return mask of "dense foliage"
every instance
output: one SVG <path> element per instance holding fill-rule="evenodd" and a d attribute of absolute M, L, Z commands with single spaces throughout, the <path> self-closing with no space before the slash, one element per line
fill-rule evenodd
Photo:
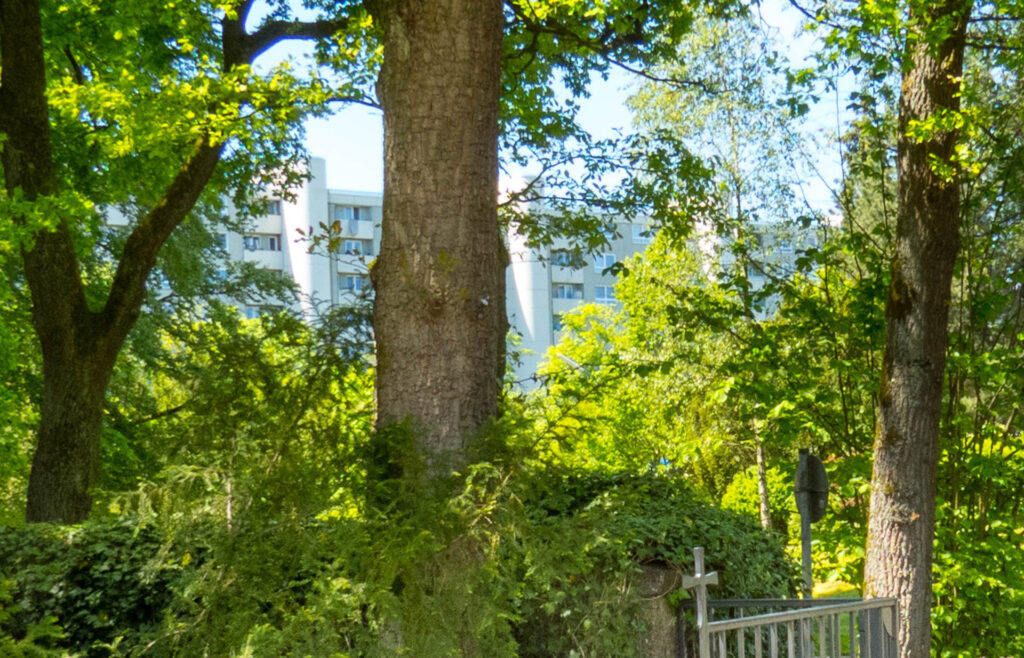
<path fill-rule="evenodd" d="M 722 573 L 720 595 L 739 597 L 781 596 L 791 592 L 793 571 L 778 538 L 761 532 L 751 520 L 713 508 L 677 479 L 663 476 L 599 476 L 542 471 L 520 474 L 482 463 L 463 481 L 455 497 L 417 497 L 399 517 L 341 515 L 332 510 L 307 518 L 260 516 L 232 527 L 159 519 L 157 525 L 122 516 L 77 527 L 32 526 L 0 533 L 0 576 L 10 581 L 13 609 L 0 628 L 9 643 L 42 638 L 38 646 L 69 649 L 84 655 L 360 655 L 389 655 L 397 632 L 418 655 L 448 655 L 467 641 L 487 646 L 489 655 L 636 655 L 645 633 L 638 589 L 643 564 L 676 571 L 691 568 L 687 554 L 696 543 L 709 547 L 709 566 Z M 465 563 L 454 575 L 442 570 L 445 562 Z M 394 610 L 404 610 L 402 628 L 393 627 Z M 178 529 L 174 536 L 159 533 L 157 527 L 170 524 Z M 453 613 L 460 616 L 457 624 L 439 622 Z M 32 626 L 47 619 L 48 635 Z"/>
<path fill-rule="evenodd" d="M 0 626 L 5 634 L 17 638 L 32 637 L 31 627 L 40 620 L 53 619 L 63 632 L 56 645 L 89 655 L 107 655 L 100 647 L 124 640 L 133 645 L 158 626 L 172 597 L 169 587 L 177 578 L 182 567 L 181 563 L 166 553 L 162 536 L 152 527 L 139 526 L 131 521 L 119 519 L 75 528 L 35 525 L 24 528 L 0 528 L 0 560 L 2 577 L 10 581 L 13 612 Z"/>
<path fill-rule="evenodd" d="M 623 267 L 614 306 L 591 306 L 563 319 L 565 330 L 533 394 L 510 392 L 469 468 L 430 484 L 395 477 L 420 458 L 406 428 L 375 435 L 372 366 L 362 308 L 311 320 L 284 313 L 249 322 L 222 301 L 291 296 L 281 278 L 244 265 L 223 275 L 212 231 L 258 211 L 264 190 L 247 184 L 278 165 L 301 162 L 299 115 L 319 112 L 330 95 L 368 100 L 380 61 L 379 34 L 362 2 L 322 3 L 352 19 L 317 55 L 341 73 L 333 89 L 316 74 L 304 84 L 289 66 L 219 71 L 216 24 L 228 17 L 218 3 L 187 3 L 179 14 L 148 0 L 126 12 L 105 1 L 46 4 L 49 87 L 58 181 L 68 191 L 53 202 L 67 212 L 87 307 L 100 306 L 126 248 L 126 233 L 101 227 L 101 209 L 118 207 L 131 228 L 143 221 L 198 133 L 230 142 L 217 176 L 164 246 L 150 279 L 169 294 L 151 297 L 117 360 L 103 410 L 102 453 L 93 522 L 74 527 L 22 526 L 26 483 L 43 393 L 42 355 L 32 332 L 32 303 L 18 259 L 34 223 L 0 225 L 0 653 L 7 655 L 394 655 L 635 655 L 646 628 L 640 591 L 645 569 L 689 570 L 690 549 L 701 544 L 722 579 L 715 596 L 777 596 L 791 593 L 797 531 L 790 488 L 798 447 L 810 447 L 823 458 L 832 483 L 830 512 L 815 528 L 815 580 L 858 587 L 863 583 L 872 456 L 896 207 L 896 35 L 904 17 L 896 6 L 859 3 L 849 14 L 823 4 L 817 18 L 825 36 L 821 70 L 790 72 L 756 22 L 726 2 L 699 9 L 672 2 L 506 2 L 501 146 L 506 163 L 540 162 L 544 174 L 507 203 L 508 216 L 539 246 L 560 239 L 581 252 L 601 247 L 609 214 L 645 210 L 663 230 L 644 255 Z M 913 126 L 922 140 L 948 122 L 962 129 L 961 246 L 951 303 L 941 431 L 932 623 L 937 656 L 1024 655 L 1024 458 L 1020 393 L 1024 388 L 1024 202 L 1017 23 L 990 3 L 971 35 L 997 46 L 969 51 L 963 84 L 964 112 Z M 841 217 L 819 217 L 801 202 L 793 185 L 808 175 L 799 115 L 807 110 L 804 81 L 845 68 L 855 74 L 854 121 L 839 143 L 845 168 L 835 198 Z M 593 141 L 576 122 L 589 77 L 659 59 L 633 100 L 640 132 L 623 140 Z M 772 239 L 804 235 L 790 268 L 767 259 Z M 266 23 L 293 18 L 287 2 L 274 3 Z M 540 202 L 547 212 L 516 216 L 517 202 Z M 239 216 L 223 217 L 225 195 L 232 195 Z M 771 531 L 755 528 L 761 504 Z M 8 194 L 0 211 L 23 208 Z"/>

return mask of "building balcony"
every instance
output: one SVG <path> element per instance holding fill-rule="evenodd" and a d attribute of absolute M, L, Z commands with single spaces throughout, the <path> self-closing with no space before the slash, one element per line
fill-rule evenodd
<path fill-rule="evenodd" d="M 282 251 L 276 251 L 261 250 L 257 251 L 243 251 L 245 261 L 254 263 L 259 267 L 263 269 L 277 270 L 284 271 L 284 255 Z"/>
<path fill-rule="evenodd" d="M 373 257 L 341 254 L 337 256 L 337 270 L 341 273 L 367 273 L 369 262 L 373 261 Z"/>
<path fill-rule="evenodd" d="M 282 234 L 283 229 L 283 222 L 281 215 L 265 215 L 256 218 L 253 227 L 248 228 L 246 232 L 255 233 Z"/>
<path fill-rule="evenodd" d="M 363 219 L 355 220 L 351 219 L 347 220 L 336 220 L 340 222 L 341 234 L 344 237 L 352 237 L 364 240 L 373 240 L 374 234 L 374 225 L 372 221 Z"/>
<path fill-rule="evenodd" d="M 551 280 L 553 284 L 560 283 L 573 283 L 582 284 L 584 281 L 584 273 L 583 269 L 575 269 L 567 267 L 556 266 L 551 265 Z"/>
<path fill-rule="evenodd" d="M 579 306 L 587 302 L 583 299 L 556 298 L 552 300 L 552 313 L 559 314 L 567 313 L 575 309 Z"/>

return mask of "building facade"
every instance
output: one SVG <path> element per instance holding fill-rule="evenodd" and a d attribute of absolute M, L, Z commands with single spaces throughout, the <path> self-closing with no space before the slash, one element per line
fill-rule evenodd
<path fill-rule="evenodd" d="M 326 162 L 314 157 L 310 162 L 310 177 L 291 200 L 271 200 L 266 214 L 255 219 L 244 233 L 225 232 L 218 237 L 229 261 L 251 263 L 257 267 L 288 277 L 298 287 L 301 310 L 311 316 L 325 308 L 354 307 L 370 298 L 369 266 L 379 252 L 381 236 L 382 194 L 326 188 Z M 549 349 L 560 340 L 561 318 L 583 304 L 616 304 L 614 265 L 644 250 L 653 239 L 646 223 L 617 218 L 608 220 L 605 247 L 597 253 L 582 257 L 564 241 L 542 248 L 528 246 L 526 237 L 516 232 L 514 225 L 508 232 L 509 265 L 506 271 L 506 307 L 517 357 L 512 378 L 527 390 L 536 384 L 535 376 Z M 742 264 L 752 290 L 759 290 L 772 278 L 788 278 L 796 269 L 796 261 L 802 251 L 821 243 L 815 229 L 795 230 L 782 224 L 760 223 L 746 227 L 748 244 L 741 264 L 733 250 L 733 236 L 724 236 L 698 223 L 693 247 L 701 253 L 707 278 L 714 281 L 721 273 Z M 248 318 L 280 307 L 283 302 L 271 300 L 255 305 L 245 305 L 242 310 Z M 767 298 L 755 313 L 761 321 L 773 315 L 778 299 Z M 335 248 L 310 248 L 310 234 L 329 235 Z"/>
<path fill-rule="evenodd" d="M 560 338 L 562 316 L 583 304 L 617 304 L 615 290 L 617 275 L 613 273 L 615 265 L 645 249 L 652 239 L 645 223 L 620 220 L 610 223 L 616 230 L 606 232 L 607 245 L 599 252 L 583 258 L 568 248 L 568 243 L 556 241 L 551 247 L 540 249 L 529 247 L 524 236 L 510 230 L 508 236 L 510 262 L 506 272 L 507 290 L 506 307 L 511 328 L 519 337 L 519 359 L 515 376 L 525 387 L 529 386 L 549 348 L 557 343 Z"/>
<path fill-rule="evenodd" d="M 326 189 L 326 161 L 313 157 L 310 162 L 310 178 L 295 194 L 293 200 L 271 200 L 266 214 L 256 219 L 245 233 L 225 232 L 219 238 L 229 260 L 247 262 L 290 278 L 299 289 L 302 310 L 311 314 L 324 306 L 353 306 L 370 293 L 369 266 L 379 251 L 381 234 L 382 195 L 378 193 Z M 566 243 L 540 249 L 527 246 L 525 238 L 510 229 L 508 237 L 510 264 L 506 272 L 507 293 L 506 304 L 511 330 L 518 335 L 519 362 L 512 377 L 528 389 L 547 350 L 559 340 L 561 316 L 584 303 L 615 304 L 615 277 L 607 268 L 642 250 L 650 241 L 644 225 L 621 220 L 607 236 L 610 245 L 600 253 L 584 258 L 575 256 Z M 325 228 L 335 240 L 338 249 L 310 248 L 309 232 L 323 233 Z M 246 305 L 243 310 L 249 318 L 279 305 L 270 302 L 259 305 Z"/>

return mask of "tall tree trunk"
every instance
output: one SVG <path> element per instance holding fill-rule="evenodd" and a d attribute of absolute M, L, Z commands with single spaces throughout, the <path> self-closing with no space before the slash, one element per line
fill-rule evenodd
<path fill-rule="evenodd" d="M 372 273 L 375 290 L 374 325 L 377 348 L 377 396 L 379 428 L 408 421 L 435 470 L 464 461 L 467 440 L 496 413 L 503 369 L 506 330 L 504 269 L 507 259 L 497 220 L 497 148 L 503 18 L 501 0 L 396 0 L 377 3 L 385 34 L 384 60 L 378 86 L 385 122 L 385 174 L 381 251 Z"/>
<path fill-rule="evenodd" d="M 875 439 L 865 584 L 867 595 L 898 597 L 900 606 L 899 643 L 901 658 L 927 658 L 930 654 L 931 567 L 934 531 L 938 438 L 952 273 L 958 250 L 960 218 L 958 165 L 955 160 L 956 129 L 937 129 L 923 139 L 908 135 L 914 124 L 958 111 L 967 18 L 971 0 L 950 0 L 923 6 L 925 10 L 912 12 L 919 38 L 907 42 L 899 108 L 898 170 L 899 174 L 897 232 L 891 282 L 886 305 L 886 342 L 883 358 L 878 422 Z M 937 41 L 932 36 L 945 25 L 945 30 Z"/>
<path fill-rule="evenodd" d="M 88 309 L 81 291 L 79 272 L 66 222 L 61 218 L 55 231 L 37 233 L 31 246 L 22 250 L 25 273 L 32 295 L 34 325 L 42 347 L 44 366 L 44 396 L 29 488 L 28 521 L 52 520 L 72 523 L 85 519 L 90 506 L 89 493 L 97 465 L 103 390 L 110 373 L 101 376 L 99 400 L 90 381 L 92 373 L 76 356 L 85 342 Z M 37 0 L 6 0 L 0 4 L 0 55 L 2 59 L 0 129 L 5 135 L 1 157 L 7 194 L 20 193 L 27 202 L 55 194 L 57 187 L 53 169 L 40 8 Z M 46 292 L 61 286 L 63 293 L 58 300 Z M 23 225 L 29 219 L 19 216 L 12 219 Z"/>

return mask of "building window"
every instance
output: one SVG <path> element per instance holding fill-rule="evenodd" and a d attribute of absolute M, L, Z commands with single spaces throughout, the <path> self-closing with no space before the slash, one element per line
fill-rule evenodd
<path fill-rule="evenodd" d="M 247 319 L 256 319 L 261 316 L 274 314 L 280 312 L 283 307 L 279 305 L 264 305 L 260 306 L 246 305 L 243 311 L 244 314 Z"/>
<path fill-rule="evenodd" d="M 562 314 L 553 314 L 552 319 L 552 327 L 553 331 L 561 331 L 563 328 L 563 321 Z"/>
<path fill-rule="evenodd" d="M 784 254 L 792 254 L 794 250 L 792 239 L 784 238 L 779 240 L 777 244 L 778 252 Z"/>
<path fill-rule="evenodd" d="M 594 267 L 595 271 L 601 273 L 608 268 L 614 265 L 616 261 L 616 256 L 612 253 L 603 253 L 594 255 Z"/>
<path fill-rule="evenodd" d="M 554 284 L 552 290 L 552 297 L 555 299 L 583 299 L 583 288 L 582 284 Z"/>
<path fill-rule="evenodd" d="M 632 240 L 633 244 L 641 244 L 645 245 L 651 243 L 653 238 L 652 231 L 643 225 L 633 224 L 632 227 Z"/>
<path fill-rule="evenodd" d="M 551 263 L 556 266 L 578 269 L 584 265 L 584 259 L 579 253 L 567 250 L 553 250 L 551 253 Z"/>
<path fill-rule="evenodd" d="M 281 238 L 279 234 L 248 234 L 243 237 L 244 247 L 246 251 L 281 251 Z"/>
<path fill-rule="evenodd" d="M 369 240 L 346 239 L 343 244 L 342 251 L 343 255 L 366 256 L 373 256 L 373 242 Z"/>
<path fill-rule="evenodd" d="M 333 207 L 333 219 L 338 220 L 370 220 L 370 207 L 362 207 L 335 205 Z"/>
<path fill-rule="evenodd" d="M 267 205 L 267 215 L 281 215 L 281 200 L 274 199 L 269 201 Z"/>
<path fill-rule="evenodd" d="M 597 303 L 608 304 L 615 302 L 614 290 L 613 286 L 600 286 L 595 286 L 595 300 Z"/>
<path fill-rule="evenodd" d="M 228 248 L 227 235 L 224 233 L 215 233 L 215 244 L 221 249 L 225 250 Z"/>
<path fill-rule="evenodd" d="M 339 276 L 338 280 L 339 290 L 343 292 L 350 292 L 357 293 L 369 288 L 369 281 L 367 277 L 359 275 L 352 275 L 344 274 Z"/>
<path fill-rule="evenodd" d="M 616 228 L 614 224 L 607 224 L 601 228 L 603 236 L 610 242 L 613 241 L 618 237 Z"/>

